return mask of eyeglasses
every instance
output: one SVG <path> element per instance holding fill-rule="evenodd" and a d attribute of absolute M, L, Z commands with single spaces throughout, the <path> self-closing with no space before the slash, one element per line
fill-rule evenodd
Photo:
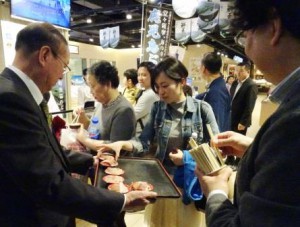
<path fill-rule="evenodd" d="M 65 74 L 71 71 L 71 69 L 61 58 L 61 56 L 60 58 L 58 54 L 57 57 L 61 62 L 64 66 L 63 71 L 64 75 Z"/>
<path fill-rule="evenodd" d="M 55 57 L 57 57 L 58 60 L 62 63 L 64 67 L 63 68 L 63 74 L 65 74 L 71 71 L 71 68 L 64 62 L 60 56 L 51 49 L 52 52 Z"/>
<path fill-rule="evenodd" d="M 234 39 L 237 44 L 243 47 L 245 47 L 246 43 L 246 38 L 244 32 L 245 31 L 240 31 L 235 37 Z"/>

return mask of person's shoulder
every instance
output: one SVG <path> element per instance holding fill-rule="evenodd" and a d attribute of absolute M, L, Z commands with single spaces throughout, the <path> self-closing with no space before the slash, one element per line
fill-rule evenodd
<path fill-rule="evenodd" d="M 117 105 L 120 107 L 124 108 L 128 108 L 133 109 L 133 108 L 132 104 L 128 101 L 128 99 L 122 95 L 120 95 L 120 99 Z"/>
<path fill-rule="evenodd" d="M 148 90 L 144 91 L 143 96 L 142 94 L 141 98 L 145 98 L 145 100 L 151 100 L 155 101 L 159 100 L 159 98 L 157 94 L 151 89 L 146 89 Z"/>

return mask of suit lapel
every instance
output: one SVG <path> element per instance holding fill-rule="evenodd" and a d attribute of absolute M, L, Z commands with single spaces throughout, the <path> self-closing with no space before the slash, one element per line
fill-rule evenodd
<path fill-rule="evenodd" d="M 240 96 L 239 95 L 243 90 L 249 82 L 250 78 L 249 76 L 241 85 L 239 89 L 236 93 L 232 99 L 233 101 L 236 97 Z M 234 88 L 234 93 L 238 85 L 238 82 Z"/>
<path fill-rule="evenodd" d="M 67 159 L 60 146 L 58 142 L 51 131 L 50 130 L 48 123 L 46 119 L 45 113 L 39 108 L 39 115 L 42 125 L 47 136 L 49 142 L 52 148 L 52 149 L 57 156 L 58 156 L 66 170 L 70 170 L 69 169 L 67 162 L 68 163 Z"/>

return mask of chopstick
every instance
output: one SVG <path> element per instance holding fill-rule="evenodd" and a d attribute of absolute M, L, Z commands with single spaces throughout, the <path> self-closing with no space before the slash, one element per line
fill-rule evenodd
<path fill-rule="evenodd" d="M 223 160 L 222 156 L 219 149 L 213 144 L 211 144 L 213 149 L 214 149 L 215 152 L 218 158 L 221 165 L 224 165 L 225 164 Z M 213 139 L 214 135 L 212 130 L 210 124 L 206 124 L 209 135 L 211 140 Z"/>
<path fill-rule="evenodd" d="M 78 113 L 74 119 L 73 119 L 71 123 L 73 124 L 78 122 L 79 118 L 79 114 Z"/>

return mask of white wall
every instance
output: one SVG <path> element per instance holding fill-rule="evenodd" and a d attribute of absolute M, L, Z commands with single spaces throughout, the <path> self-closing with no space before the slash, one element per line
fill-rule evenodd
<path fill-rule="evenodd" d="M 137 68 L 137 59 L 140 55 L 140 49 L 138 48 L 122 49 L 114 49 L 110 48 L 104 49 L 100 46 L 81 43 L 70 41 L 69 42 L 70 45 L 78 46 L 79 50 L 79 54 L 71 54 L 71 58 L 83 58 L 87 59 L 87 66 L 90 66 L 90 60 L 103 60 L 112 61 L 116 62 L 116 66 L 119 72 L 119 76 L 122 77 L 125 70 L 129 69 L 130 68 Z"/>

